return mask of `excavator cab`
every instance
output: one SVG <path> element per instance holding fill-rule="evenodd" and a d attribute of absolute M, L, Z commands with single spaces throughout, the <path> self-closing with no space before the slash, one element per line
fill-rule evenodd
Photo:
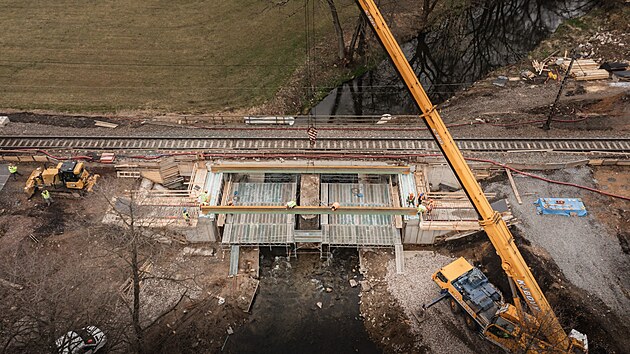
<path fill-rule="evenodd" d="M 64 183 L 67 188 L 72 189 L 83 189 L 85 180 L 89 173 L 85 170 L 83 162 L 69 161 L 61 163 L 57 166 L 59 172 L 58 173 L 60 180 Z"/>

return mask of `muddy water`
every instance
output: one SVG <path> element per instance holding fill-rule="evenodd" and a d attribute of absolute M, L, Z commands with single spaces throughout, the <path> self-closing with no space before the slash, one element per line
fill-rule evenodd
<path fill-rule="evenodd" d="M 349 279 L 361 280 L 358 276 L 358 254 L 356 250 L 339 249 L 333 252 L 332 260 L 328 263 L 320 259 L 319 254 L 300 254 L 297 259 L 287 262 L 284 248 L 275 252 L 261 249 L 261 273 L 259 293 L 255 301 L 249 321 L 231 336 L 223 352 L 231 353 L 381 353 L 378 347 L 369 339 L 359 315 L 359 287 L 353 288 L 349 286 Z"/>
<path fill-rule="evenodd" d="M 521 59 L 542 40 L 555 31 L 562 21 L 582 15 L 595 5 L 596 1 L 586 0 L 497 0 L 485 2 L 483 7 L 472 8 L 450 17 L 431 30 L 419 33 L 413 40 L 401 46 L 420 81 L 434 103 L 442 102 L 452 96 L 455 91 L 470 85 L 493 69 L 513 63 Z M 419 112 L 389 60 L 385 60 L 373 70 L 333 90 L 311 111 L 314 115 L 357 115 L 410 114 Z"/>

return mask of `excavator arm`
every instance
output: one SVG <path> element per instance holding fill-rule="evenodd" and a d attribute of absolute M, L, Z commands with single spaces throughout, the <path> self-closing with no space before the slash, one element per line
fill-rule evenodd
<path fill-rule="evenodd" d="M 498 212 L 494 211 L 441 118 L 436 108 L 431 102 L 373 0 L 355 0 L 363 11 L 382 45 L 388 54 L 395 67 L 422 113 L 421 117 L 428 127 L 430 131 L 479 216 L 479 222 L 485 231 L 502 261 L 502 267 L 508 276 L 514 283 L 532 313 L 543 326 L 540 330 L 554 346 L 562 351 L 571 349 L 572 343 L 565 332 L 515 244 L 513 236 Z"/>

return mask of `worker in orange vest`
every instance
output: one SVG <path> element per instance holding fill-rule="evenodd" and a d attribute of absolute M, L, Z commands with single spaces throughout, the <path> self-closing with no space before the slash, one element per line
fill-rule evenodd
<path fill-rule="evenodd" d="M 431 217 L 431 213 L 435 206 L 435 201 L 433 199 L 429 199 L 427 206 L 427 216 Z"/>
<path fill-rule="evenodd" d="M 407 198 L 407 205 L 410 207 L 415 207 L 416 203 L 416 201 L 414 193 L 410 193 Z"/>

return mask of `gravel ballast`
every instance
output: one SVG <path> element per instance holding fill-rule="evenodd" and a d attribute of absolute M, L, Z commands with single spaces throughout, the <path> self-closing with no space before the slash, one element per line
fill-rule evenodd
<path fill-rule="evenodd" d="M 555 215 L 537 215 L 534 202 L 540 197 L 579 198 L 590 192 L 573 187 L 554 184 L 531 178 L 523 178 L 515 177 L 515 182 L 522 197 L 523 204 L 519 205 L 508 182 L 494 183 L 485 189 L 486 192 L 493 192 L 507 197 L 511 205 L 513 214 L 522 222 L 516 226 L 522 235 L 535 246 L 542 247 L 547 251 L 570 282 L 603 300 L 614 312 L 623 318 L 630 310 L 630 299 L 626 296 L 627 289 L 630 289 L 630 260 L 623 252 L 614 233 L 601 224 L 591 212 L 585 217 L 570 217 Z M 569 182 L 596 188 L 589 166 L 547 173 L 546 177 L 556 180 Z M 589 205 L 585 204 L 588 211 Z"/>
<path fill-rule="evenodd" d="M 399 303 L 410 320 L 412 330 L 418 335 L 423 348 L 432 353 L 479 353 L 496 351 L 498 349 L 482 339 L 466 327 L 462 317 L 455 317 L 444 300 L 425 311 L 422 310 L 422 304 L 427 303 L 439 295 L 439 289 L 431 277 L 435 271 L 453 261 L 453 258 L 428 251 L 405 251 L 405 274 L 396 274 L 395 258 L 388 262 L 386 280 L 388 290 Z"/>

